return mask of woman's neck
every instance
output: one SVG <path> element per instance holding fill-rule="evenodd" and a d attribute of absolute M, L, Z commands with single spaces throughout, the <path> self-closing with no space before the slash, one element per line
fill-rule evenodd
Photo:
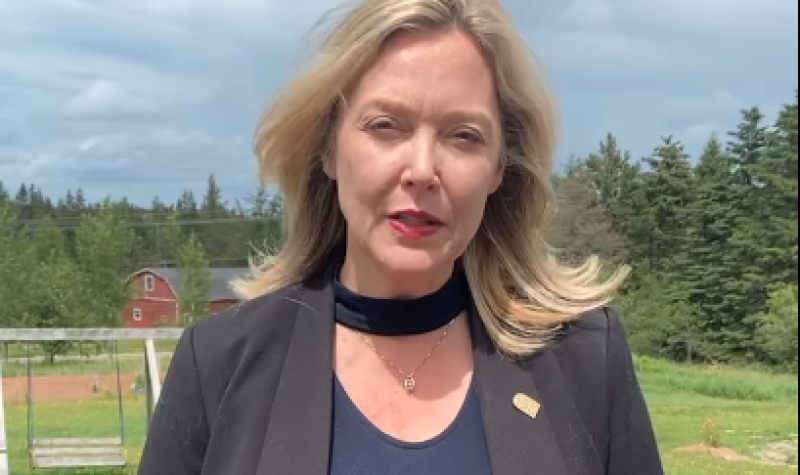
<path fill-rule="evenodd" d="M 333 281 L 336 304 L 336 322 L 344 326 L 364 333 L 386 336 L 407 336 L 424 334 L 437 330 L 449 324 L 468 308 L 471 302 L 469 287 L 466 277 L 460 269 L 452 270 L 445 280 L 435 288 L 425 290 L 420 294 L 404 297 L 402 292 L 394 294 L 387 292 L 383 295 L 394 295 L 389 297 L 367 295 L 363 292 L 355 290 L 344 283 L 345 267 Z"/>
<path fill-rule="evenodd" d="M 349 256 L 344 261 L 339 276 L 339 282 L 352 292 L 369 298 L 406 299 L 422 297 L 433 293 L 444 286 L 453 274 L 454 266 L 452 265 L 426 273 L 417 272 L 395 271 L 391 269 L 380 269 L 379 265 Z"/>

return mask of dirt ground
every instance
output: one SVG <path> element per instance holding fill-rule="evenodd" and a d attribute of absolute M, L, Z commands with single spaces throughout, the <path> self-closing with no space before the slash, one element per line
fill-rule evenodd
<path fill-rule="evenodd" d="M 728 447 L 710 447 L 703 444 L 680 448 L 681 452 L 707 452 L 714 456 L 730 462 L 758 462 L 770 465 L 775 465 L 797 467 L 798 440 L 785 441 L 769 444 L 761 449 L 758 454 L 758 458 L 754 459 L 743 455 Z"/>
<path fill-rule="evenodd" d="M 117 396 L 116 375 L 102 375 L 97 378 L 92 375 L 69 375 L 67 376 L 37 376 L 33 378 L 32 389 L 33 396 L 35 401 L 67 401 L 84 400 L 104 398 L 108 395 Z M 3 378 L 3 398 L 6 403 L 24 402 L 27 389 L 27 377 L 9 377 Z M 132 373 L 120 374 L 122 393 L 126 395 L 133 393 L 136 375 Z"/>

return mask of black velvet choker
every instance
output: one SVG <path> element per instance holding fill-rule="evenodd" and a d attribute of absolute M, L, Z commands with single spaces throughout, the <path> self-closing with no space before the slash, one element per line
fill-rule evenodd
<path fill-rule="evenodd" d="M 349 290 L 337 278 L 333 281 L 336 307 L 335 318 L 338 324 L 369 334 L 392 336 L 424 334 L 443 327 L 468 308 L 470 301 L 470 291 L 466 277 L 461 270 L 457 270 L 443 287 L 432 293 L 421 297 L 408 299 L 396 298 L 372 298 L 359 295 Z"/>

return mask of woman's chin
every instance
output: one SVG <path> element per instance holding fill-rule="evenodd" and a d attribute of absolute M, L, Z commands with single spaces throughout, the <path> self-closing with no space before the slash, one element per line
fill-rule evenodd
<path fill-rule="evenodd" d="M 399 277 L 412 277 L 424 280 L 432 279 L 436 280 L 440 274 L 448 277 L 451 273 L 454 260 L 449 259 L 440 252 L 433 252 L 426 250 L 394 249 L 388 249 L 381 260 L 387 273 L 395 275 Z"/>

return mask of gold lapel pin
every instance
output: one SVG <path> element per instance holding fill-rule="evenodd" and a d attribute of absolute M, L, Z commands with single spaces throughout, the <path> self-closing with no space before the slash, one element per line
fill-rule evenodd
<path fill-rule="evenodd" d="M 514 406 L 523 413 L 534 419 L 536 418 L 541 408 L 541 404 L 532 398 L 522 393 L 519 393 L 514 396 L 513 401 Z"/>

